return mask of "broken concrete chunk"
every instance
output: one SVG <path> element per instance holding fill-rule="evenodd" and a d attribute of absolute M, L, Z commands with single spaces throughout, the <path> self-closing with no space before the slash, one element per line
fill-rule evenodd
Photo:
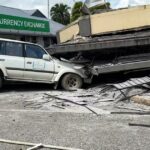
<path fill-rule="evenodd" d="M 136 103 L 144 105 L 150 106 L 150 96 L 135 96 L 130 99 Z"/>

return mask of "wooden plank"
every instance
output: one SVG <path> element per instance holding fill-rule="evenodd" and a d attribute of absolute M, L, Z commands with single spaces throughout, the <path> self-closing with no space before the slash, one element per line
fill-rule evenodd
<path fill-rule="evenodd" d="M 14 141 L 10 140 L 0 139 L 0 143 L 4 143 L 18 145 L 32 146 L 37 146 L 38 144 L 26 142 Z M 59 146 L 49 145 L 43 145 L 45 144 L 41 145 L 45 148 L 50 148 L 56 150 L 54 149 L 59 150 L 83 150 L 81 149 L 71 148 Z"/>
<path fill-rule="evenodd" d="M 45 95 L 47 95 L 52 98 L 57 99 L 63 101 L 69 102 L 76 105 L 83 106 L 87 104 L 83 103 L 77 102 L 67 99 L 56 96 L 45 93 Z"/>
<path fill-rule="evenodd" d="M 62 109 L 65 109 L 65 107 L 59 106 L 54 104 L 52 105 L 51 106 Z"/>
<path fill-rule="evenodd" d="M 126 111 L 128 112 L 122 111 L 123 112 L 119 111 L 115 111 L 117 112 L 111 112 L 111 114 L 117 114 L 122 115 L 120 114 L 125 115 L 148 115 L 149 117 L 150 113 L 150 112 L 136 112 L 138 111 L 135 112 L 131 111 L 133 112 Z"/>
<path fill-rule="evenodd" d="M 100 109 L 92 106 L 86 105 L 88 106 L 84 106 L 95 114 L 98 115 L 99 115 L 108 114 L 106 115 L 110 114 L 110 112 L 105 110 Z"/>
<path fill-rule="evenodd" d="M 133 123 L 129 123 L 129 126 L 133 126 L 136 127 L 134 126 L 141 127 L 146 127 L 150 128 L 150 124 L 145 124 Z"/>
<path fill-rule="evenodd" d="M 140 109 L 136 108 L 129 107 L 121 106 L 115 106 L 115 108 L 122 109 L 124 109 L 136 111 L 144 112 L 145 110 Z"/>
<path fill-rule="evenodd" d="M 39 144 L 37 145 L 27 149 L 28 150 L 35 150 L 43 148 L 43 145 L 41 144 Z"/>

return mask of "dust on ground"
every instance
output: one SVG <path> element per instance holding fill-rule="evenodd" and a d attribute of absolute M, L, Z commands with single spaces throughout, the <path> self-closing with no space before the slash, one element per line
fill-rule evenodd
<path fill-rule="evenodd" d="M 83 89 L 68 92 L 60 89 L 54 91 L 52 86 L 39 84 L 19 84 L 17 85 L 6 85 L 0 95 L 0 138 L 12 140 L 49 144 L 61 146 L 80 148 L 87 150 L 125 150 L 149 150 L 150 130 L 149 128 L 139 127 L 130 127 L 128 123 L 137 123 L 150 124 L 150 118 L 147 114 L 142 116 L 136 115 L 112 115 L 107 112 L 132 111 L 136 110 L 138 112 L 150 110 L 149 106 L 139 105 L 127 100 L 125 101 L 117 101 L 123 98 L 119 91 L 112 88 L 105 90 L 105 85 L 98 85 Z M 0 144 L 0 150 L 25 150 L 28 147 L 4 144 Z M 144 88 L 135 88 L 124 92 L 130 95 L 143 92 Z M 96 115 L 83 105 L 87 105 L 96 108 L 100 111 L 100 115 Z M 81 105 L 74 104 L 65 100 L 70 100 Z M 118 107 L 124 107 L 130 109 L 121 109 Z M 143 94 L 149 96 L 148 92 Z"/>

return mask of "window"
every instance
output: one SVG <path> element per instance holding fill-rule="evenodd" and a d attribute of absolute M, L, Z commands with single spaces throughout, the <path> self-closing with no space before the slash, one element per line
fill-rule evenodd
<path fill-rule="evenodd" d="M 4 55 L 5 53 L 5 42 L 1 41 L 0 42 L 0 55 Z"/>
<path fill-rule="evenodd" d="M 6 42 L 6 55 L 12 56 L 23 57 L 23 49 L 22 44 L 18 43 L 8 42 Z"/>
<path fill-rule="evenodd" d="M 33 58 L 42 59 L 44 54 L 46 54 L 46 53 L 43 49 L 38 46 L 32 45 L 26 45 L 26 57 Z"/>

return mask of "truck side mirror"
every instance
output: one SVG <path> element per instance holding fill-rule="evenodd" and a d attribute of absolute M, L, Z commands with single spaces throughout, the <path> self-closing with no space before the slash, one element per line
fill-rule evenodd
<path fill-rule="evenodd" d="M 52 59 L 50 55 L 46 54 L 43 55 L 43 60 L 50 61 Z"/>

